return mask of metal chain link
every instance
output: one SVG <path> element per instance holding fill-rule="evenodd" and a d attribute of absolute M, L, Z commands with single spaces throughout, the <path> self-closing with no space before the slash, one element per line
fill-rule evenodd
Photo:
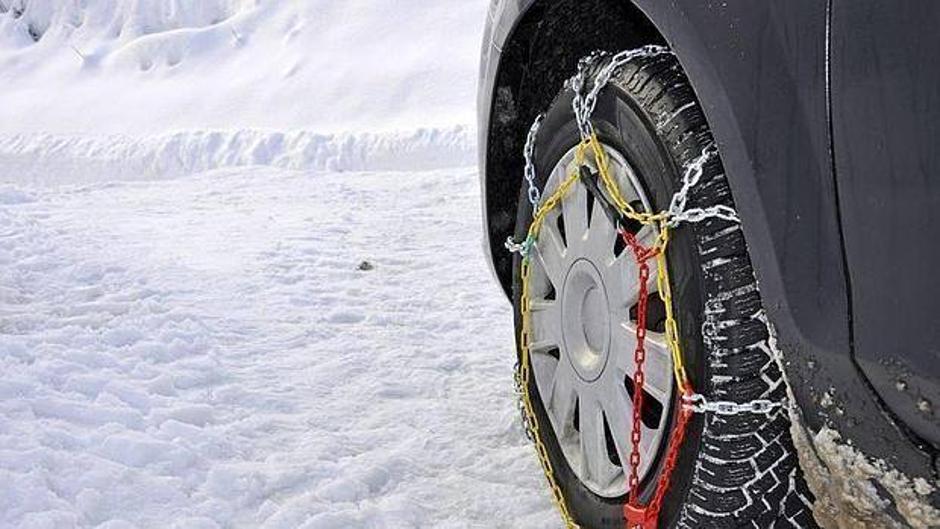
<path fill-rule="evenodd" d="M 702 394 L 695 393 L 687 396 L 683 396 L 684 407 L 696 413 L 711 413 L 724 416 L 735 415 L 746 413 L 757 414 L 769 414 L 776 410 L 786 407 L 786 403 L 782 402 L 777 402 L 765 399 L 758 399 L 741 403 L 730 401 L 710 401 Z"/>
<path fill-rule="evenodd" d="M 630 473 L 628 479 L 630 503 L 634 503 L 638 498 L 640 484 L 638 472 L 641 461 L 640 446 L 642 426 L 642 413 L 644 398 L 645 372 L 643 368 L 646 356 L 645 343 L 647 330 L 648 300 L 648 287 L 650 275 L 649 261 L 655 261 L 659 248 L 645 248 L 637 241 L 636 236 L 625 229 L 620 229 L 620 235 L 625 244 L 631 249 L 638 264 L 639 289 L 637 297 L 636 340 L 636 346 L 634 352 L 634 361 L 636 368 L 633 379 L 634 388 L 632 422 L 630 464 Z"/>
<path fill-rule="evenodd" d="M 704 173 L 705 165 L 710 161 L 718 156 L 717 147 L 713 144 L 709 144 L 694 161 L 687 166 L 684 172 L 682 185 L 680 189 L 672 198 L 667 210 L 672 218 L 683 213 L 686 208 L 691 189 L 699 183 Z"/>
<path fill-rule="evenodd" d="M 531 441 L 535 441 L 534 432 L 535 430 L 527 413 L 523 397 L 525 390 L 522 375 L 522 365 L 518 360 L 514 368 L 514 392 L 517 398 L 517 406 L 522 418 L 523 430 L 526 437 Z"/>
<path fill-rule="evenodd" d="M 659 55 L 672 54 L 666 47 L 655 45 L 649 45 L 638 48 L 622 51 L 612 56 L 609 62 L 604 65 L 596 75 L 588 92 L 584 93 L 588 72 L 596 62 L 610 56 L 603 53 L 595 53 L 584 58 L 579 61 L 577 74 L 569 81 L 574 93 L 572 106 L 579 128 L 582 140 L 587 140 L 593 135 L 594 129 L 590 119 L 594 111 L 600 91 L 605 87 L 616 72 L 630 61 L 639 57 L 650 57 Z"/>
<path fill-rule="evenodd" d="M 528 132 L 523 151 L 524 163 L 524 177 L 528 186 L 527 191 L 528 199 L 532 207 L 533 215 L 537 213 L 541 200 L 541 192 L 536 182 L 536 170 L 534 160 L 534 152 L 537 136 L 545 115 L 540 113 L 534 120 Z M 519 253 L 523 258 L 527 258 L 534 243 L 534 239 L 528 237 L 519 243 L 510 235 L 504 243 L 504 247 L 511 253 Z"/>
<path fill-rule="evenodd" d="M 534 239 L 528 237 L 521 242 L 516 242 L 514 238 L 510 235 L 504 243 L 504 247 L 511 253 L 519 253 L 522 257 L 527 258 L 534 244 Z"/>
<path fill-rule="evenodd" d="M 689 196 L 693 188 L 698 185 L 703 175 L 706 164 L 719 156 L 716 144 L 711 144 L 705 148 L 701 154 L 687 166 L 683 174 L 683 182 L 678 192 L 673 195 L 667 210 L 668 218 L 666 222 L 669 227 L 674 228 L 683 222 L 696 223 L 713 218 L 717 218 L 731 222 L 740 223 L 740 219 L 734 209 L 724 205 L 718 205 L 705 208 L 687 208 Z"/>
<path fill-rule="evenodd" d="M 529 130 L 523 152 L 525 161 L 524 176 L 528 186 L 528 198 L 533 209 L 533 213 L 538 209 L 541 201 L 541 193 L 536 183 L 536 171 L 534 161 L 534 150 L 538 132 L 544 119 L 544 114 L 540 114 L 534 120 Z"/>

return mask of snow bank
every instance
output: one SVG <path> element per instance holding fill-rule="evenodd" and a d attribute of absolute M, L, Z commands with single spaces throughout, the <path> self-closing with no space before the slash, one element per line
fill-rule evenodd
<path fill-rule="evenodd" d="M 4 103 L 0 107 L 0 181 L 22 184 L 170 178 L 216 168 L 257 165 L 306 170 L 419 170 L 475 164 L 475 141 L 472 128 L 480 43 L 486 0 L 402 0 L 394 2 L 331 0 L 292 1 L 224 0 L 100 0 L 93 2 L 64 2 L 57 0 L 0 0 L 0 79 Z"/>
<path fill-rule="evenodd" d="M 429 169 L 472 165 L 475 161 L 475 142 L 473 130 L 458 126 L 444 129 L 419 129 L 411 132 L 322 134 L 305 131 L 285 133 L 250 130 L 232 131 L 191 131 L 137 138 L 124 135 L 89 136 L 42 134 L 23 134 L 0 138 L 0 181 L 23 184 L 82 183 L 109 180 L 151 180 L 177 177 L 218 168 L 256 165 L 310 171 L 356 171 Z"/>
<path fill-rule="evenodd" d="M 91 2 L 51 0 L 0 0 L 0 75 L 4 104 L 0 106 L 0 136 L 26 132 L 131 134 L 138 136 L 172 130 L 253 129 L 375 132 L 468 124 L 474 120 L 475 92 L 486 0 L 312 0 L 300 2 L 285 0 L 98 0 Z"/>

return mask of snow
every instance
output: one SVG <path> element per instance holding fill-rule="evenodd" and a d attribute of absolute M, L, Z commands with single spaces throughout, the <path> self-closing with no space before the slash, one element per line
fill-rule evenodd
<path fill-rule="evenodd" d="M 4 104 L 0 106 L 0 134 L 35 132 L 70 134 L 106 133 L 161 134 L 171 130 L 244 129 L 381 132 L 472 123 L 482 29 L 486 14 L 486 0 L 314 0 L 306 2 L 245 0 L 97 0 L 93 2 L 64 2 L 60 0 L 0 0 L 0 75 Z M 29 34 L 42 35 L 36 43 Z"/>
<path fill-rule="evenodd" d="M 181 527 L 551 527 L 555 521 L 532 450 L 522 432 L 511 386 L 512 350 L 511 313 L 490 277 L 480 249 L 476 173 L 471 168 L 416 172 L 315 173 L 257 166 L 209 171 L 170 181 L 119 182 L 31 188 L 29 201 L 0 206 L 0 309 L 3 325 L 0 343 L 0 481 L 0 527 L 159 527 L 169 520 Z M 371 271 L 356 270 L 362 259 L 374 264 Z"/>
<path fill-rule="evenodd" d="M 497 288 L 483 256 L 473 119 L 485 0 L 398 1 L 118 0 L 0 0 L 0 302 L 0 527 L 15 528 L 431 528 L 552 527 L 558 524 L 533 451 L 521 429 L 512 383 L 514 355 L 511 307 Z"/>
<path fill-rule="evenodd" d="M 386 170 L 423 170 L 472 165 L 476 159 L 475 133 L 464 124 L 444 128 L 432 128 L 380 133 L 338 133 L 322 134 L 305 131 L 284 132 L 252 130 L 194 130 L 139 137 L 113 134 L 92 136 L 33 133 L 0 136 L 0 181 L 41 184 L 174 178 L 213 169 L 262 165 L 288 169 L 343 171 Z M 0 202 L 13 199 L 0 194 Z"/>

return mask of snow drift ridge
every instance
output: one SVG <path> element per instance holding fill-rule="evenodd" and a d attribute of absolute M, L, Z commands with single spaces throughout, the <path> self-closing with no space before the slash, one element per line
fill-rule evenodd
<path fill-rule="evenodd" d="M 0 137 L 0 181 L 39 184 L 83 183 L 110 180 L 151 180 L 177 177 L 218 168 L 256 165 L 310 171 L 420 170 L 471 165 L 475 162 L 475 135 L 468 126 L 441 129 L 427 128 L 409 132 L 321 134 L 308 131 L 278 132 L 251 130 L 229 131 L 189 131 L 139 138 L 120 135 L 92 136 L 73 136 L 38 133 Z"/>

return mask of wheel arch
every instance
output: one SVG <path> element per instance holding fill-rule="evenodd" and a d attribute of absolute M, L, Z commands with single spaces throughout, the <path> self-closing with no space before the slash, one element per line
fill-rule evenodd
<path fill-rule="evenodd" d="M 511 295 L 512 259 L 502 246 L 512 232 L 515 221 L 523 164 L 521 154 L 527 130 L 536 116 L 547 109 L 563 84 L 575 71 L 579 59 L 598 49 L 617 51 L 647 44 L 663 44 L 665 40 L 647 17 L 629 0 L 566 0 L 559 2 L 544 0 L 511 0 L 503 3 L 503 19 L 494 23 L 492 39 L 494 64 L 489 65 L 492 70 L 487 80 L 487 53 L 484 53 L 484 82 L 479 103 L 485 119 L 480 131 L 480 153 L 483 172 L 483 200 L 487 250 L 497 279 L 507 296 Z M 599 12 L 604 14 L 603 20 L 596 19 Z"/>

